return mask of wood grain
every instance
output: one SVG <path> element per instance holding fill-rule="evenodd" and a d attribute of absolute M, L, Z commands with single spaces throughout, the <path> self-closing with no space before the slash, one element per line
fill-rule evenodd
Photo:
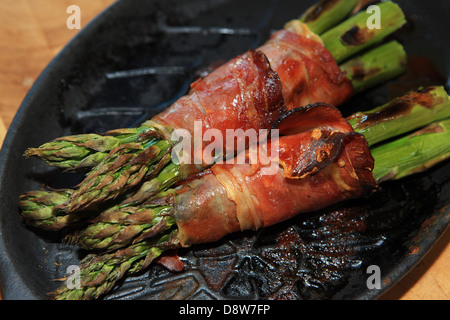
<path fill-rule="evenodd" d="M 113 2 L 112 0 L 1 0 L 0 5 L 0 131 L 0 144 L 3 140 L 6 132 L 20 104 L 33 83 L 41 71 L 71 38 L 79 31 L 66 28 L 66 21 L 69 15 L 65 11 L 70 4 L 77 4 L 81 10 L 81 26 L 83 27 L 95 16 Z M 450 229 L 443 236 L 424 259 L 403 279 L 384 295 L 380 299 L 399 300 L 425 299 L 442 300 L 450 300 Z"/>
<path fill-rule="evenodd" d="M 69 30 L 65 24 L 69 16 L 66 12 L 68 5 L 77 4 L 81 9 L 81 27 L 85 25 L 95 16 L 114 0 L 98 0 L 94 1 L 86 0 L 1 0 L 0 5 L 0 116 L 5 126 L 9 126 L 21 102 L 41 71 L 60 50 L 78 31 L 77 29 Z"/>

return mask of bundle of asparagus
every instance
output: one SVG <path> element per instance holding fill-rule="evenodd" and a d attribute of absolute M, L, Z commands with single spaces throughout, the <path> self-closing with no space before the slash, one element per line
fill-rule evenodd
<path fill-rule="evenodd" d="M 150 120 L 144 123 L 139 127 L 113 130 L 101 135 L 93 134 L 75 135 L 56 139 L 37 148 L 30 148 L 25 152 L 25 156 L 35 156 L 52 166 L 72 170 L 84 170 L 89 172 L 76 190 L 64 191 L 68 197 L 65 202 L 51 211 L 45 210 L 47 215 L 27 215 L 27 223 L 48 229 L 59 228 L 55 221 L 65 220 L 78 221 L 84 216 L 83 212 L 102 204 L 111 199 L 130 197 L 129 202 L 135 202 L 156 195 L 178 181 L 198 172 L 198 168 L 177 164 L 171 157 L 172 142 L 167 138 L 169 129 Z M 327 31 L 323 24 L 330 26 L 344 19 L 349 12 L 357 5 L 358 1 L 334 1 L 318 14 L 312 15 L 305 14 L 301 19 L 321 32 L 320 38 L 336 60 L 341 61 L 377 43 L 402 26 L 405 22 L 404 14 L 397 5 L 389 1 L 380 3 L 379 7 L 383 16 L 381 29 L 369 30 L 366 25 L 369 14 L 363 11 L 355 15 Z M 340 68 L 351 82 L 355 94 L 394 77 L 405 71 L 406 55 L 402 46 L 397 41 L 390 41 L 341 64 Z M 341 38 L 355 27 L 366 35 L 356 43 L 342 43 Z M 290 21 L 285 27 L 290 30 L 295 23 Z M 309 102 L 328 102 L 321 99 Z M 129 197 L 136 193 L 140 196 Z M 323 3 L 316 5 L 323 8 Z M 208 168 L 204 166 L 200 170 Z"/>
<path fill-rule="evenodd" d="M 181 246 L 175 217 L 177 208 L 174 204 L 178 190 L 166 190 L 160 197 L 137 205 L 119 204 L 103 212 L 95 218 L 83 229 L 77 230 L 67 236 L 68 241 L 85 249 L 96 251 L 102 253 L 88 255 L 80 264 L 81 287 L 77 289 L 70 289 L 64 284 L 52 295 L 56 299 L 89 299 L 96 298 L 108 292 L 122 276 L 142 270 L 164 252 Z M 370 151 L 374 159 L 373 175 L 378 183 L 390 180 L 396 180 L 424 170 L 450 157 L 450 98 L 442 86 L 441 87 L 420 88 L 368 112 L 356 113 L 348 118 L 355 132 L 363 132 L 368 141 L 372 141 Z M 407 110 L 396 113 L 392 107 L 400 104 L 408 106 Z M 377 121 L 366 120 L 377 114 Z M 54 199 L 56 205 L 65 199 Z M 405 137 L 404 132 L 409 132 Z"/>
<path fill-rule="evenodd" d="M 180 247 L 176 222 L 171 213 L 173 209 L 170 199 L 176 196 L 176 191 L 169 188 L 184 177 L 180 165 L 175 164 L 170 157 L 171 144 L 167 138 L 167 129 L 146 121 L 141 127 L 114 130 L 101 135 L 92 134 L 63 137 L 39 147 L 27 150 L 26 155 L 38 157 L 50 165 L 66 169 L 90 171 L 85 181 L 79 188 L 54 191 L 33 191 L 22 195 L 20 205 L 25 222 L 36 227 L 53 230 L 69 227 L 71 231 L 67 240 L 84 248 L 101 252 L 86 257 L 81 264 L 81 288 L 70 290 L 64 285 L 53 294 L 55 299 L 90 299 L 99 297 L 110 290 L 118 280 L 125 275 L 142 270 L 166 250 Z M 444 121 L 435 123 L 432 127 L 378 147 L 378 143 L 450 116 L 448 95 L 440 86 L 414 91 L 372 111 L 355 114 L 347 119 L 355 131 L 363 134 L 371 146 L 371 151 L 375 161 L 374 176 L 380 181 L 399 178 L 423 169 L 447 157 L 448 123 Z M 393 40 L 346 62 L 348 58 L 378 42 L 402 26 L 405 22 L 402 11 L 390 1 L 381 4 L 383 27 L 365 33 L 368 14 L 361 12 L 333 28 L 338 23 L 345 18 L 357 4 L 358 0 L 336 1 L 318 14 L 313 8 L 301 17 L 311 30 L 316 32 L 338 62 L 353 86 L 355 92 L 359 92 L 403 73 L 406 59 L 402 46 Z M 343 41 L 353 34 L 365 34 L 357 42 Z M 129 155 L 130 162 L 117 166 L 117 159 L 123 159 L 123 155 Z M 106 208 L 93 210 L 92 204 L 104 202 Z M 397 153 L 399 161 L 388 156 L 393 148 Z M 113 203 L 106 203 L 107 199 L 116 199 Z"/>

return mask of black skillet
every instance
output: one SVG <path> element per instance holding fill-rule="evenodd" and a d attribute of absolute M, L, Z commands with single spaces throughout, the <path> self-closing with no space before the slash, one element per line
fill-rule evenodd
<path fill-rule="evenodd" d="M 25 191 L 39 189 L 43 185 L 57 188 L 74 186 L 82 177 L 50 168 L 35 160 L 22 157 L 24 150 L 60 136 L 75 133 L 102 132 L 109 129 L 136 125 L 167 107 L 173 100 L 183 95 L 202 69 L 216 62 L 227 60 L 264 42 L 273 30 L 279 29 L 287 21 L 296 17 L 315 1 L 260 0 L 168 1 L 118 1 L 82 30 L 45 69 L 24 100 L 9 130 L 0 155 L 0 284 L 4 299 L 47 299 L 46 294 L 59 286 L 53 279 L 64 276 L 69 265 L 77 264 L 86 252 L 59 242 L 58 235 L 39 232 L 26 228 L 21 222 L 17 207 L 18 196 Z M 323 211 L 304 215 L 262 231 L 231 235 L 220 242 L 180 251 L 180 255 L 186 266 L 185 272 L 173 273 L 156 264 L 141 274 L 124 279 L 105 299 L 227 299 L 234 298 L 257 299 L 373 299 L 378 297 L 406 274 L 425 254 L 449 225 L 450 181 L 450 163 L 446 162 L 428 171 L 397 182 L 384 184 L 379 192 L 368 199 L 349 202 Z M 394 36 L 403 43 L 411 59 L 407 75 L 354 97 L 342 110 L 344 114 L 378 105 L 397 95 L 421 85 L 438 84 L 449 85 L 450 63 L 450 46 L 446 32 L 450 29 L 447 17 L 450 12 L 446 0 L 435 1 L 430 5 L 418 0 L 398 0 L 410 23 Z M 371 265 L 378 266 L 381 273 L 381 288 L 373 288 L 372 273 Z"/>

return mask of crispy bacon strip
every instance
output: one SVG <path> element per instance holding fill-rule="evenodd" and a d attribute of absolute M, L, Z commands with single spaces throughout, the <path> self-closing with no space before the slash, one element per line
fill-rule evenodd
<path fill-rule="evenodd" d="M 288 219 L 302 212 L 311 212 L 347 199 L 359 197 L 376 187 L 376 183 L 371 172 L 373 168 L 373 160 L 366 141 L 362 135 L 356 134 L 336 109 L 327 105 L 316 105 L 311 107 L 298 109 L 283 121 L 276 123 L 282 134 L 286 129 L 293 134 L 279 137 L 279 156 L 271 159 L 278 164 L 278 168 L 272 175 L 264 174 L 262 169 L 268 166 L 260 163 L 252 164 L 214 164 L 209 171 L 179 187 L 177 200 L 174 206 L 174 216 L 178 226 L 181 245 L 188 246 L 192 244 L 215 241 L 232 232 L 251 229 L 255 230 L 275 224 Z M 303 123 L 299 132 L 292 132 L 292 124 L 295 119 Z M 316 121 L 323 113 L 333 114 L 322 123 Z M 309 118 L 312 127 L 306 126 Z M 270 150 L 270 141 L 265 146 Z M 251 149 L 246 153 L 250 157 Z"/>

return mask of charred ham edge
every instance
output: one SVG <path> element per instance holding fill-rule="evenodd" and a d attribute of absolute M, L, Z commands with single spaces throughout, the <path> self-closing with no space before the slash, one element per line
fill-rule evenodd
<path fill-rule="evenodd" d="M 317 129 L 331 131 L 336 130 L 340 130 L 345 132 L 352 131 L 352 128 L 347 121 L 337 121 L 337 119 L 343 118 L 341 112 L 335 107 L 329 104 L 321 102 L 311 104 L 304 107 L 300 107 L 290 110 L 282 115 L 273 125 L 271 129 L 275 129 L 279 130 L 279 136 L 289 135 L 312 130 Z"/>
<path fill-rule="evenodd" d="M 323 103 L 318 103 L 291 110 L 285 114 L 272 126 L 272 130 L 278 130 L 279 136 L 294 136 L 298 133 L 312 131 L 310 143 L 303 147 L 300 154 L 300 150 L 294 150 L 290 149 L 288 144 L 280 145 L 279 152 L 279 161 L 285 172 L 285 176 L 292 179 L 306 176 L 322 169 L 334 161 L 341 150 L 342 144 L 348 132 L 353 130 L 349 123 L 342 118 L 342 115 L 338 109 L 330 105 Z M 287 141 L 292 138 L 283 138 Z"/>

